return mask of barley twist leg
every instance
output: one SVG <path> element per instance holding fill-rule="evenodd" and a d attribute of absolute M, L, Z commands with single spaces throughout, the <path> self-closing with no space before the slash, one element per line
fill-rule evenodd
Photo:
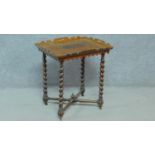
<path fill-rule="evenodd" d="M 105 62 L 104 58 L 104 54 L 101 55 L 100 68 L 100 72 L 99 85 L 99 97 L 98 104 L 101 109 L 103 105 L 103 94 L 104 80 L 104 66 Z"/>
<path fill-rule="evenodd" d="M 60 118 L 62 118 L 64 114 L 63 107 L 63 101 L 64 87 L 64 66 L 63 61 L 60 61 L 60 65 L 59 76 L 59 109 L 58 114 Z"/>
<path fill-rule="evenodd" d="M 42 56 L 43 60 L 43 67 L 42 65 L 43 71 L 43 100 L 45 105 L 47 105 L 48 100 L 48 96 L 47 83 L 47 60 L 46 55 L 47 54 L 43 53 L 43 58 Z"/>
<path fill-rule="evenodd" d="M 81 91 L 81 95 L 84 96 L 85 88 L 85 59 L 84 56 L 81 60 L 81 85 L 80 89 Z"/>

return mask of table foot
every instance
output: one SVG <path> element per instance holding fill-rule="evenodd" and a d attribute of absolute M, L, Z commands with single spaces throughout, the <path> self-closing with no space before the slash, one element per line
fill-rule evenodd
<path fill-rule="evenodd" d="M 43 97 L 43 99 L 44 105 L 48 105 L 48 97 Z"/>
<path fill-rule="evenodd" d="M 64 115 L 64 111 L 60 110 L 58 110 L 58 115 L 60 120 L 62 120 L 62 119 Z"/>

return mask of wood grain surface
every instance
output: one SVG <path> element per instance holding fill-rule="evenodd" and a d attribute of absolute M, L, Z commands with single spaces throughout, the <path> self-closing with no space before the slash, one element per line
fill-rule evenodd
<path fill-rule="evenodd" d="M 42 41 L 38 43 L 36 43 L 36 45 L 41 52 L 45 53 L 50 56 L 57 60 L 66 60 L 79 58 L 101 54 L 107 52 L 107 53 L 113 48 L 110 44 L 98 39 L 76 36 L 78 37 L 73 37 L 57 38 L 53 40 Z"/>

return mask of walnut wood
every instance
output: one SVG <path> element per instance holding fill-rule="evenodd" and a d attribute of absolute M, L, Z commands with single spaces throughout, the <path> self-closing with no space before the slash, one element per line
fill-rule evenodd
<path fill-rule="evenodd" d="M 105 55 L 103 54 L 101 55 L 100 66 L 100 72 L 99 85 L 99 98 L 98 103 L 100 108 L 102 108 L 103 102 L 103 93 L 104 79 L 104 69 L 105 65 L 104 67 L 105 62 L 104 57 L 105 59 Z"/>
<path fill-rule="evenodd" d="M 64 88 L 64 62 L 62 61 L 60 62 L 59 77 L 59 107 L 58 114 L 61 119 L 63 115 L 64 114 L 63 109 L 63 102 Z"/>
<path fill-rule="evenodd" d="M 38 43 L 36 43 L 36 45 L 40 51 L 41 51 L 52 57 L 57 60 L 68 60 L 73 59 L 80 58 L 88 56 L 98 55 L 104 53 L 108 53 L 110 49 L 114 48 L 108 43 L 105 43 L 104 41 L 97 39 L 85 37 L 81 37 L 77 36 L 78 37 L 63 38 L 59 38 L 52 40 L 43 41 Z"/>
<path fill-rule="evenodd" d="M 48 100 L 58 100 L 59 102 L 59 107 L 58 114 L 61 120 L 63 116 L 65 111 L 68 107 L 76 102 L 91 103 L 97 103 L 100 108 L 102 108 L 103 102 L 103 96 L 104 76 L 104 65 L 105 61 L 104 58 L 106 53 L 109 53 L 110 49 L 114 48 L 108 43 L 105 43 L 104 41 L 96 39 L 85 37 L 81 37 L 77 36 L 79 37 L 73 37 L 67 38 L 69 37 L 62 38 L 58 38 L 53 40 L 41 41 L 43 42 L 36 43 L 36 45 L 41 52 L 43 52 L 43 100 L 46 105 L 47 105 Z M 100 68 L 99 89 L 99 95 L 98 100 L 88 100 L 78 99 L 79 95 L 84 96 L 85 88 L 85 58 L 89 56 L 96 56 L 94 55 L 100 55 L 101 57 L 100 64 Z M 75 95 L 73 93 L 69 99 L 64 98 L 64 64 L 65 60 L 77 59 L 80 58 L 81 60 L 81 79 L 80 92 Z M 47 84 L 47 60 L 46 55 L 50 56 L 59 61 L 60 66 L 59 73 L 59 97 L 55 98 L 52 98 L 48 97 Z"/>
<path fill-rule="evenodd" d="M 85 90 L 85 59 L 84 56 L 81 60 L 81 84 L 80 89 L 81 91 L 81 95 L 84 96 Z"/>
<path fill-rule="evenodd" d="M 87 104 L 92 103 L 98 103 L 98 100 L 84 99 L 78 99 L 74 100 L 74 102 L 78 102 L 89 103 Z M 60 99 L 57 97 L 49 97 L 48 100 L 54 100 L 58 101 Z M 63 101 L 69 101 L 72 99 L 70 98 L 63 98 Z M 64 104 L 66 104 L 65 102 Z M 67 102 L 67 103 L 68 103 L 69 102 Z"/>
<path fill-rule="evenodd" d="M 81 94 L 81 92 L 78 92 L 76 95 L 72 94 L 67 104 L 64 106 L 63 111 L 64 111 L 71 105 L 75 103 L 75 99 L 76 101 Z"/>
<path fill-rule="evenodd" d="M 47 61 L 46 54 L 43 53 L 42 59 L 43 61 L 43 66 L 42 64 L 43 70 L 43 100 L 45 105 L 49 104 L 47 103 L 48 101 L 48 92 L 47 88 L 48 90 L 47 81 Z"/>

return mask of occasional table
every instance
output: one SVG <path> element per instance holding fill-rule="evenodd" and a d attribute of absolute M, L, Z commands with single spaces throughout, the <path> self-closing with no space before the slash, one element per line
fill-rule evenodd
<path fill-rule="evenodd" d="M 48 100 L 57 100 L 59 104 L 58 117 L 59 115 L 60 119 L 63 117 L 65 111 L 68 107 L 76 102 L 91 103 L 97 104 L 100 108 L 102 108 L 103 102 L 103 97 L 104 75 L 104 70 L 105 54 L 109 53 L 109 51 L 113 48 L 110 44 L 98 39 L 85 37 L 75 36 L 76 37 L 71 37 L 57 38 L 52 40 L 42 41 L 35 44 L 38 48 L 43 54 L 43 100 L 45 105 L 49 104 L 48 103 Z M 99 94 L 98 99 L 94 100 L 84 99 L 77 99 L 81 96 L 84 96 L 85 90 L 85 58 L 91 56 L 95 56 L 97 55 L 101 55 L 100 66 L 99 88 Z M 81 78 L 80 91 L 76 94 L 72 94 L 70 98 L 64 98 L 64 62 L 73 59 L 81 59 Z M 47 78 L 47 56 L 49 56 L 53 58 L 58 61 L 60 66 L 59 71 L 59 97 L 50 97 L 48 96 L 48 92 L 47 85 L 48 87 Z"/>

